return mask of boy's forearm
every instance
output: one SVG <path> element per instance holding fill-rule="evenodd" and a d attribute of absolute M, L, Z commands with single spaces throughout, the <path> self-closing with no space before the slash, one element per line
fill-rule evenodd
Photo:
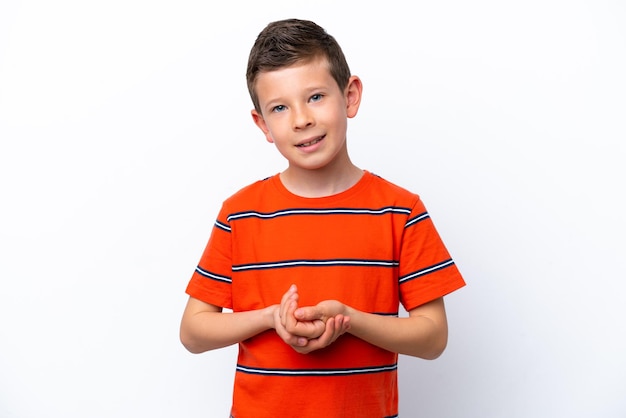
<path fill-rule="evenodd" d="M 206 310 L 185 312 L 181 323 L 180 334 L 181 342 L 191 353 L 199 353 L 232 345 L 265 331 L 273 328 L 273 313 L 274 305 L 267 308 L 251 311 L 232 313 L 226 313 L 219 311 L 212 311 Z"/>
<path fill-rule="evenodd" d="M 427 359 L 435 359 L 443 352 L 447 344 L 448 327 L 442 299 L 438 299 L 410 312 L 407 318 L 390 317 L 366 313 L 350 308 L 347 313 L 351 319 L 351 326 L 349 333 L 372 344 L 390 351 Z"/>

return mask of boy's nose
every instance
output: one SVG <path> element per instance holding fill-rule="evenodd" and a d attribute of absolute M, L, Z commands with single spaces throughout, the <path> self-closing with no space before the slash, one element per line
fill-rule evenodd
<path fill-rule="evenodd" d="M 293 125 L 294 129 L 303 129 L 309 127 L 313 124 L 313 118 L 311 113 L 305 108 L 300 108 L 298 109 L 294 109 L 293 114 Z"/>

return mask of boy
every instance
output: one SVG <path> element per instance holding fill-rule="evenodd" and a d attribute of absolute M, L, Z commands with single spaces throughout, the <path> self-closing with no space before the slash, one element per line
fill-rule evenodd
<path fill-rule="evenodd" d="M 238 343 L 239 347 L 231 413 L 232 418 L 318 417 L 396 417 L 398 413 L 397 372 L 398 353 L 429 359 L 438 358 L 447 344 L 447 325 L 443 296 L 463 286 L 464 282 L 437 233 L 419 197 L 351 163 L 346 146 L 347 119 L 356 116 L 362 95 L 361 79 L 351 74 L 342 51 L 335 39 L 313 22 L 291 19 L 270 23 L 259 35 L 251 51 L 247 71 L 247 83 L 254 106 L 252 120 L 289 163 L 285 171 L 246 187 L 224 201 L 203 256 L 186 289 L 190 297 L 181 322 L 181 341 L 190 352 L 198 353 Z M 407 309 L 408 317 L 399 318 L 399 302 Z"/>

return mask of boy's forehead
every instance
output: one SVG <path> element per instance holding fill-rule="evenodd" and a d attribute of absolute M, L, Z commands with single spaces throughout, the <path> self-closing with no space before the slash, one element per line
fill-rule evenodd
<path fill-rule="evenodd" d="M 327 60 L 323 58 L 296 62 L 291 65 L 275 69 L 264 71 L 259 73 L 255 84 L 257 94 L 268 93 L 268 88 L 275 89 L 283 87 L 285 83 L 296 83 L 300 86 L 304 86 L 308 85 L 315 86 L 316 84 L 334 82 Z"/>

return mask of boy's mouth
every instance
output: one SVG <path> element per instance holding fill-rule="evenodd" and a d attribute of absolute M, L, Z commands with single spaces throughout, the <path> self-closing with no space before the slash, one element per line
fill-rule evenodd
<path fill-rule="evenodd" d="M 306 147 L 311 146 L 323 140 L 325 136 L 321 136 L 310 141 L 296 145 L 298 147 Z"/>

